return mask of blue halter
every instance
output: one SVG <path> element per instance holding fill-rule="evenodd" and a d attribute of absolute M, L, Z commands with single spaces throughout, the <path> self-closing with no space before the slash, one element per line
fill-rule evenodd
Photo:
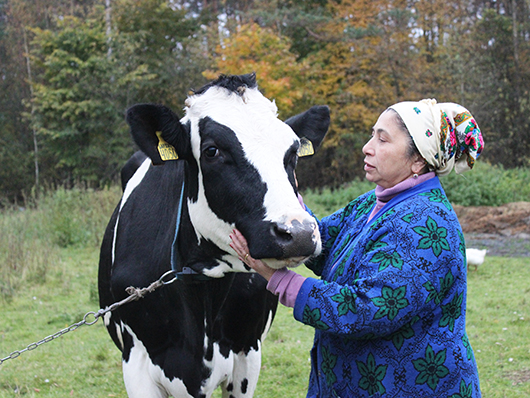
<path fill-rule="evenodd" d="M 177 279 L 186 282 L 190 282 L 205 281 L 213 279 L 205 275 L 197 272 L 192 269 L 193 268 L 187 267 L 182 267 L 182 271 L 178 271 L 177 264 L 178 251 L 177 244 L 179 230 L 181 222 L 185 188 L 185 183 L 183 182 L 180 195 L 174 237 L 171 250 L 171 268 Z"/>

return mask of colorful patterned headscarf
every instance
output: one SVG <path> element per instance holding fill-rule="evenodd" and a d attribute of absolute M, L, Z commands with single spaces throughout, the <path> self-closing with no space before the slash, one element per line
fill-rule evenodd
<path fill-rule="evenodd" d="M 473 168 L 475 161 L 483 150 L 484 142 L 479 128 L 470 112 L 466 108 L 454 103 L 438 103 L 433 99 L 425 99 L 419 102 L 400 102 L 390 107 L 400 115 L 408 129 L 421 155 L 438 175 L 442 176 L 450 173 L 453 167 L 457 175 Z"/>

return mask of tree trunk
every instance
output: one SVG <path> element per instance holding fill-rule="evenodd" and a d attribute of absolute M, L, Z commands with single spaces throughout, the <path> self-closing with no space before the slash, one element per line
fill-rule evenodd
<path fill-rule="evenodd" d="M 35 127 L 33 123 L 34 113 L 34 107 L 32 102 L 31 107 L 31 119 L 33 140 L 34 150 L 34 159 L 35 181 L 35 193 L 37 200 L 39 196 L 40 184 L 38 150 L 38 146 L 37 133 Z M 31 101 L 33 101 L 33 85 L 31 69 L 31 65 L 29 55 L 29 50 L 27 42 L 27 37 L 26 30 L 27 29 L 23 28 L 24 45 L 26 61 L 28 78 L 28 82 L 30 90 L 31 97 Z"/>

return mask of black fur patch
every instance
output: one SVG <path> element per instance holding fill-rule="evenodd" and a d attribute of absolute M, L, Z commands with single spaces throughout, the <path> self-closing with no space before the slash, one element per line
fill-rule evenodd
<path fill-rule="evenodd" d="M 257 87 L 256 76 L 254 72 L 250 74 L 240 75 L 239 76 L 227 75 L 220 75 L 218 79 L 207 84 L 197 90 L 193 90 L 194 94 L 199 95 L 205 93 L 209 88 L 214 87 L 219 87 L 224 88 L 228 90 L 233 93 L 240 95 L 244 92 L 244 88 L 248 88 L 252 89 Z"/>

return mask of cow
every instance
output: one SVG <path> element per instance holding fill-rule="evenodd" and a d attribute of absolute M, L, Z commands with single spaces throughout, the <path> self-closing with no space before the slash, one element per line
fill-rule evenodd
<path fill-rule="evenodd" d="M 271 325 L 278 299 L 266 290 L 266 281 L 243 262 L 229 245 L 231 231 L 236 227 L 248 240 L 250 256 L 264 260 L 273 268 L 295 266 L 321 251 L 320 234 L 315 220 L 300 206 L 294 172 L 299 152 L 309 143 L 317 149 L 328 129 L 330 119 L 328 106 L 316 106 L 283 122 L 278 118 L 276 105 L 259 92 L 254 74 L 237 76 L 222 76 L 188 96 L 183 119 L 165 106 L 154 104 L 137 104 L 128 109 L 126 117 L 132 137 L 141 150 L 132 157 L 122 171 L 123 195 L 106 229 L 101 246 L 98 285 L 101 309 L 125 298 L 127 286 L 145 287 L 171 269 L 178 280 L 104 316 L 105 325 L 114 342 L 122 352 L 123 377 L 129 397 L 210 397 L 215 389 L 220 386 L 224 397 L 251 397 L 254 393 L 261 365 L 261 345 Z"/>

